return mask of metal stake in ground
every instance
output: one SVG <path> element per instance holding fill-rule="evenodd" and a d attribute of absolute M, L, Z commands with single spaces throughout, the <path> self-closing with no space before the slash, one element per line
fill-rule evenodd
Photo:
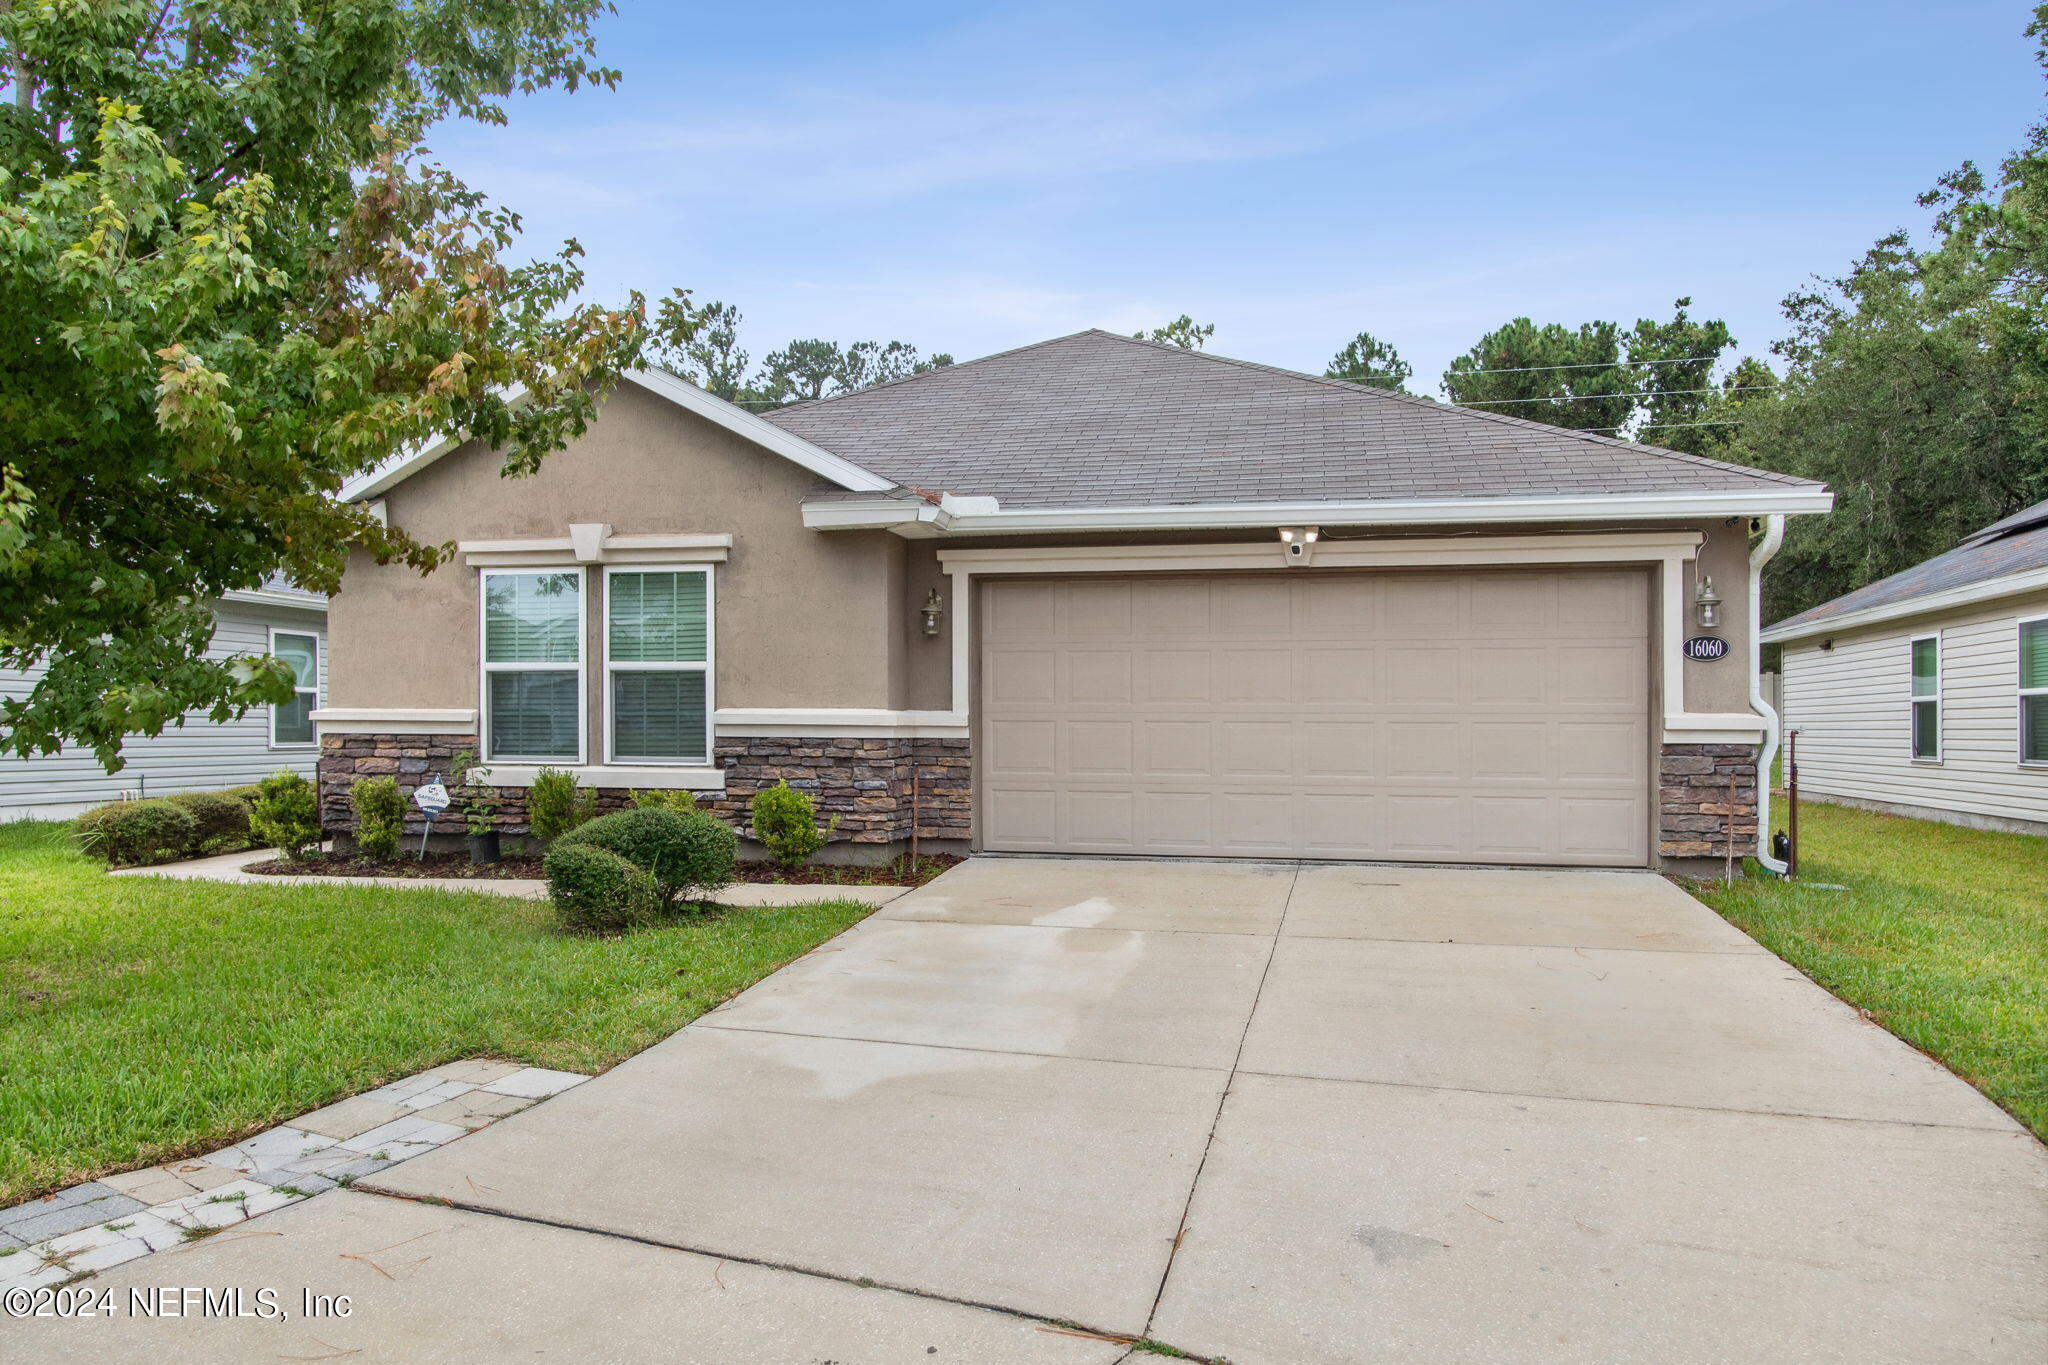
<path fill-rule="evenodd" d="M 449 793 L 441 782 L 439 773 L 430 774 L 429 781 L 415 790 L 413 798 L 416 805 L 427 816 L 417 859 L 423 861 L 434 820 L 450 803 Z"/>

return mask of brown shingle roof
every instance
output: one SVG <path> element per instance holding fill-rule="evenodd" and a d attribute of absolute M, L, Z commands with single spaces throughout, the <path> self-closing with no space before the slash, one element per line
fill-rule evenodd
<path fill-rule="evenodd" d="M 878 474 L 914 487 L 998 498 L 1006 509 L 1707 492 L 1820 486 L 1806 480 L 1387 391 L 1090 330 L 846 395 L 765 413 L 768 420 Z"/>

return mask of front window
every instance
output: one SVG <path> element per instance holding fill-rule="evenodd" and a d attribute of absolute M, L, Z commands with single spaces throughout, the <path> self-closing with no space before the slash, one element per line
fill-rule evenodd
<path fill-rule="evenodd" d="M 1938 760 L 1940 756 L 1940 643 L 1938 635 L 1914 639 L 1911 643 L 1911 734 L 1912 756 L 1915 760 Z"/>
<path fill-rule="evenodd" d="M 488 571 L 482 575 L 486 761 L 581 761 L 583 725 L 583 580 L 580 570 L 552 571 Z"/>
<path fill-rule="evenodd" d="M 2019 661 L 2020 758 L 2023 763 L 2048 765 L 2048 618 L 2021 622 L 2019 628 Z"/>
<path fill-rule="evenodd" d="M 318 664 L 319 640 L 316 635 L 272 630 L 269 652 L 290 667 L 294 676 L 295 690 L 293 701 L 271 706 L 271 743 L 273 747 L 311 746 L 316 740 L 311 713 L 318 708 Z"/>
<path fill-rule="evenodd" d="M 606 689 L 609 762 L 707 764 L 710 760 L 711 574 L 707 567 L 665 569 L 612 569 L 606 574 Z"/>

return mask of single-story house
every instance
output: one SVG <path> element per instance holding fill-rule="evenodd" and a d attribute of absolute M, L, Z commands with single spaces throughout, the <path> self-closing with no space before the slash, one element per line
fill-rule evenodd
<path fill-rule="evenodd" d="M 321 726 L 324 818 L 345 830 L 348 786 L 361 774 L 396 772 L 408 787 L 474 746 L 508 799 L 499 819 L 522 829 L 521 792 L 542 765 L 572 768 L 614 804 L 633 788 L 687 788 L 735 823 L 758 787 L 787 778 L 838 819 L 832 855 L 881 857 L 917 834 L 927 849 L 1648 867 L 1700 863 L 1753 844 L 1756 757 L 1770 721 L 1756 709 L 1752 537 L 1773 545 L 1784 514 L 1826 511 L 1832 495 L 1813 481 L 1091 330 L 850 394 L 754 415 L 658 370 L 635 372 L 608 397 L 587 433 L 526 478 L 504 479 L 493 451 L 453 438 L 399 456 L 344 490 L 420 540 L 457 542 L 457 562 L 428 576 L 356 559 L 331 607 L 336 666 Z"/>
<path fill-rule="evenodd" d="M 2048 835 L 2048 501 L 1974 532 L 1958 548 L 1769 626 L 1762 639 L 1783 646 L 1782 679 L 1785 724 L 1796 731 L 1801 793 L 1849 805 L 1984 828 Z"/>
<path fill-rule="evenodd" d="M 251 783 L 286 767 L 312 779 L 317 769 L 317 738 L 311 717 L 324 695 L 327 660 L 327 598 L 274 579 L 258 589 L 225 593 L 214 605 L 215 630 L 208 657 L 271 653 L 293 665 L 299 683 L 293 703 L 254 708 L 238 720 L 215 724 L 200 712 L 155 737 L 133 737 L 123 744 L 124 768 L 109 775 L 89 749 L 68 750 L 45 756 L 0 759 L 0 820 L 68 818 L 98 804 L 127 797 L 166 795 L 182 791 L 214 791 Z M 0 669 L 0 696 L 26 698 L 42 671 Z"/>

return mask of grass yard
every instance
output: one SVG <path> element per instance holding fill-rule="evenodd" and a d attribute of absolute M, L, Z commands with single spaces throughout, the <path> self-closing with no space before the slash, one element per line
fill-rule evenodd
<path fill-rule="evenodd" d="M 1695 894 L 1828 989 L 1964 1077 L 2048 1140 L 2048 839 L 1988 832 L 1816 803 L 1801 803 L 1801 880 L 1790 883 L 1756 875 L 1729 887 L 1708 886 Z M 1823 890 L 1814 883 L 1836 883 L 1847 890 Z"/>
<path fill-rule="evenodd" d="M 108 876 L 69 846 L 62 824 L 0 824 L 0 1207 L 91 1176 L 209 1150 L 332 1101 L 448 1060 L 481 1055 L 592 1073 L 642 1049 L 868 914 L 869 907 L 843 900 L 795 908 L 733 910 L 611 939 L 568 938 L 552 930 L 546 903 L 424 890 L 333 886 L 267 887 Z"/>

